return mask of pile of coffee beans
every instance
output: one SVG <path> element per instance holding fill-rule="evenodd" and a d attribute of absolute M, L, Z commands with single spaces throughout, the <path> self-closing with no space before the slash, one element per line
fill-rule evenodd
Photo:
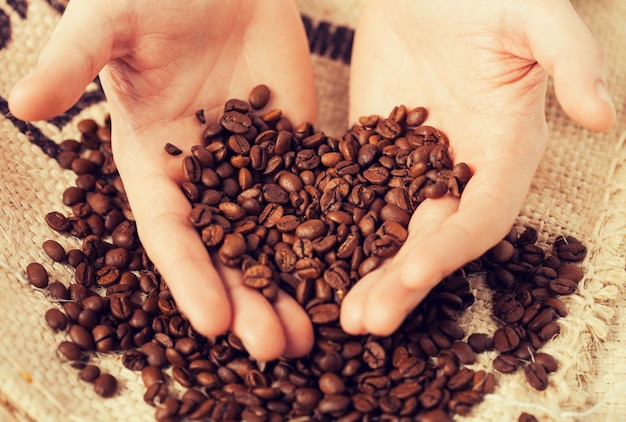
<path fill-rule="evenodd" d="M 202 141 L 182 159 L 186 181 L 180 186 L 193 206 L 189 217 L 209 251 L 215 251 L 224 264 L 241 268 L 247 285 L 258 290 L 271 302 L 279 288 L 290 294 L 309 312 L 317 340 L 309 356 L 254 362 L 233 332 L 211 339 L 199 335 L 179 311 L 169 290 L 137 238 L 135 222 L 111 153 L 109 120 L 101 126 L 91 119 L 79 122 L 80 139 L 60 142 L 59 165 L 77 173 L 76 183 L 62 193 L 69 213 L 54 211 L 44 216 L 48 226 L 59 233 L 82 239 L 81 248 L 67 248 L 50 238 L 41 246 L 52 261 L 66 264 L 74 270 L 73 281 L 51 281 L 44 265 L 32 262 L 26 269 L 28 279 L 35 288 L 45 289 L 58 305 L 47 311 L 44 318 L 51 328 L 68 334 L 58 346 L 59 355 L 75 366 L 82 381 L 92 383 L 97 393 L 107 398 L 117 393 L 117 379 L 99 369 L 93 358 L 96 353 L 119 352 L 123 366 L 140 373 L 145 389 L 144 401 L 155 407 L 155 420 L 244 420 L 248 421 L 317 420 L 326 421 L 397 420 L 448 421 L 454 414 L 465 415 L 495 389 L 499 375 L 522 370 L 531 386 L 539 390 L 549 387 L 549 374 L 557 369 L 557 360 L 540 349 L 559 332 L 558 318 L 568 314 L 560 296 L 574 293 L 583 274 L 578 264 L 587 253 L 583 244 L 573 237 L 558 236 L 552 254 L 538 246 L 535 228 L 512 229 L 509 235 L 479 259 L 468 264 L 440 282 L 394 334 L 387 337 L 347 335 L 338 324 L 340 300 L 356 281 L 398 251 L 406 237 L 410 213 L 425 199 L 461 194 L 472 173 L 464 163 L 452 164 L 445 134 L 425 124 L 426 109 L 397 107 L 387 117 L 365 116 L 341 138 L 328 137 L 308 124 L 293 126 L 278 110 L 262 111 L 269 99 L 269 88 L 257 86 L 247 101 L 229 100 L 219 122 L 207 123 L 202 110 L 197 113 L 199 124 L 205 125 Z M 467 332 L 458 321 L 475 299 L 469 282 L 476 273 L 484 277 L 494 296 L 495 333 Z M 482 352 L 493 356 L 493 371 L 470 368 Z M 175 144 L 167 144 L 164 153 L 176 156 L 184 153 Z"/>
<path fill-rule="evenodd" d="M 411 214 L 422 201 L 449 193 L 459 196 L 472 174 L 465 163 L 452 164 L 446 136 L 439 130 L 423 124 L 427 114 L 425 108 L 396 107 L 388 118 L 373 116 L 364 118 L 341 138 L 329 137 L 306 122 L 294 128 L 276 109 L 258 116 L 254 107 L 264 107 L 269 99 L 269 90 L 263 84 L 252 91 L 249 102 L 231 100 L 226 103 L 221 120 L 206 127 L 202 144 L 193 147 L 183 161 L 183 169 L 186 180 L 182 187 L 193 207 L 189 218 L 209 251 L 216 251 L 224 265 L 241 267 L 246 285 L 259 290 L 272 302 L 281 288 L 295 297 L 309 312 L 314 324 L 336 323 L 338 313 L 338 301 L 355 282 L 397 252 L 407 237 L 407 227 Z M 180 149 L 168 143 L 165 150 L 176 155 Z"/>

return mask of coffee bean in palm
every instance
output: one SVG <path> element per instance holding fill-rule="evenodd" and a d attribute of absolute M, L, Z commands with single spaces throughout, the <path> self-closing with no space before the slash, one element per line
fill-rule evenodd
<path fill-rule="evenodd" d="M 244 112 L 237 111 L 236 109 L 225 111 L 220 121 L 221 125 L 227 130 L 235 134 L 243 134 L 247 132 L 252 125 L 252 121 L 250 117 Z"/>
<path fill-rule="evenodd" d="M 271 92 L 268 86 L 264 84 L 259 84 L 252 89 L 249 95 L 248 101 L 253 109 L 259 110 L 263 108 L 268 104 L 271 94 Z"/>
<path fill-rule="evenodd" d="M 166 143 L 164 149 L 166 153 L 170 155 L 175 156 L 182 154 L 183 151 L 175 145 L 171 143 Z"/>

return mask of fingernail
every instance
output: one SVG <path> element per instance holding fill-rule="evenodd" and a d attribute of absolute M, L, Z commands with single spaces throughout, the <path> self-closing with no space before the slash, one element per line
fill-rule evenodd
<path fill-rule="evenodd" d="M 600 98 L 610 105 L 610 106 L 615 112 L 615 107 L 612 99 L 610 94 L 604 81 L 600 79 L 596 81 L 595 86 L 596 93 L 598 96 Z"/>

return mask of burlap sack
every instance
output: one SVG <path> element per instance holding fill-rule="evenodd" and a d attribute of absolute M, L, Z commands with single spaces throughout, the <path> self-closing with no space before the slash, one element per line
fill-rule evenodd
<path fill-rule="evenodd" d="M 519 223 L 538 227 L 542 244 L 549 245 L 557 234 L 571 234 L 585 241 L 590 252 L 584 263 L 586 275 L 577 294 L 566 299 L 571 314 L 560 320 L 561 334 L 545 348 L 558 359 L 560 367 L 546 391 L 538 392 L 529 387 L 520 373 L 499 377 L 499 387 L 465 419 L 479 421 L 515 421 L 523 410 L 534 414 L 541 420 L 626 420 L 626 297 L 624 293 L 626 244 L 626 134 L 624 102 L 626 91 L 626 52 L 622 44 L 626 37 L 626 3 L 620 0 L 578 1 L 575 5 L 607 53 L 609 64 L 609 85 L 617 104 L 618 124 L 609 134 L 594 134 L 580 128 L 565 116 L 550 90 L 547 109 L 550 132 L 550 144 L 519 217 Z M 94 358 L 103 369 L 119 377 L 121 388 L 113 399 L 102 399 L 93 392 L 91 386 L 78 380 L 76 371 L 56 355 L 56 346 L 66 335 L 53 333 L 44 323 L 43 314 L 52 305 L 45 292 L 34 289 L 25 280 L 25 266 L 32 261 L 45 262 L 53 280 L 69 283 L 71 273 L 61 265 L 51 263 L 40 248 L 43 241 L 55 235 L 46 225 L 42 217 L 51 210 L 66 211 L 61 201 L 62 190 L 74 182 L 74 175 L 63 170 L 28 139 L 59 141 L 77 136 L 72 123 L 87 116 L 101 121 L 107 109 L 96 89 L 64 119 L 25 125 L 7 115 L 6 99 L 12 85 L 34 65 L 38 53 L 59 18 L 64 2 L 56 0 L 0 0 L 0 108 L 5 116 L 0 118 L 0 421 L 154 421 L 154 410 L 142 401 L 143 387 L 138 374 L 123 368 L 118 355 L 99 355 Z M 349 50 L 360 1 L 299 1 L 311 44 L 320 100 L 320 128 L 334 135 L 346 129 Z M 468 332 L 493 330 L 495 326 L 489 314 L 490 293 L 478 286 L 475 292 L 480 306 L 474 306 L 462 320 Z M 490 369 L 490 356 L 483 356 L 476 366 Z M 78 244 L 70 239 L 60 239 L 67 248 Z"/>

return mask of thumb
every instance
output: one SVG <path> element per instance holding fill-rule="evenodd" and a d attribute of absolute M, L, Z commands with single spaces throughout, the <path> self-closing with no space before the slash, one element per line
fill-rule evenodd
<path fill-rule="evenodd" d="M 108 2 L 88 1 L 70 1 L 66 10 L 41 53 L 34 69 L 14 86 L 9 97 L 9 107 L 13 115 L 22 120 L 37 120 L 48 119 L 64 112 L 76 103 L 89 83 L 93 81 L 97 74 L 111 58 L 113 42 L 113 31 L 110 16 L 115 7 Z"/>
<path fill-rule="evenodd" d="M 616 122 L 616 111 L 606 85 L 606 58 L 600 46 L 568 0 L 549 2 L 541 2 L 535 6 L 540 8 L 529 21 L 528 36 L 531 49 L 537 61 L 553 78 L 556 95 L 565 112 L 574 120 L 587 129 L 600 132 L 609 130 Z"/>

